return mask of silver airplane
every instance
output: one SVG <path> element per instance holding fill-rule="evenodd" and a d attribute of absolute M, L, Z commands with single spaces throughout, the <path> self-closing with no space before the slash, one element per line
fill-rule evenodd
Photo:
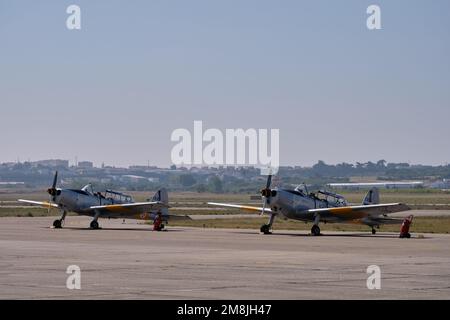
<path fill-rule="evenodd" d="M 267 180 L 266 187 L 260 191 L 263 199 L 263 208 L 243 205 L 209 202 L 210 205 L 241 209 L 251 211 L 258 211 L 262 214 L 269 214 L 269 219 L 268 223 L 261 226 L 260 231 L 265 234 L 270 234 L 275 217 L 279 216 L 284 218 L 297 220 L 314 223 L 311 229 L 311 235 L 317 236 L 321 234 L 319 224 L 320 222 L 327 223 L 342 223 L 363 224 L 372 228 L 372 234 L 376 233 L 375 227 L 379 228 L 383 224 L 402 224 L 401 237 L 410 238 L 409 227 L 412 217 L 411 215 L 406 219 L 400 219 L 390 218 L 386 215 L 392 213 L 406 211 L 411 209 L 407 205 L 399 203 L 393 203 L 379 204 L 379 189 L 373 188 L 368 192 L 361 205 L 349 206 L 343 196 L 323 190 L 315 193 L 308 193 L 306 185 L 294 189 L 274 188 L 270 189 L 272 176 L 270 174 Z M 407 224 L 407 228 L 403 227 Z"/>
<path fill-rule="evenodd" d="M 149 199 L 145 202 L 134 202 L 131 196 L 111 190 L 107 190 L 103 193 L 94 191 L 90 183 L 81 189 L 68 189 L 56 188 L 58 172 L 55 172 L 52 186 L 47 191 L 50 196 L 50 201 L 37 201 L 20 199 L 17 201 L 48 208 L 58 208 L 61 213 L 61 217 L 53 222 L 53 228 L 62 228 L 68 211 L 74 212 L 80 215 L 91 216 L 93 219 L 90 224 L 90 229 L 99 229 L 98 218 L 129 218 L 145 220 L 153 220 L 155 226 L 154 230 L 161 231 L 164 227 L 163 222 L 168 222 L 169 218 L 190 218 L 186 216 L 178 216 L 170 215 L 168 211 L 169 205 L 167 189 L 162 188 L 156 192 L 152 199 Z"/>

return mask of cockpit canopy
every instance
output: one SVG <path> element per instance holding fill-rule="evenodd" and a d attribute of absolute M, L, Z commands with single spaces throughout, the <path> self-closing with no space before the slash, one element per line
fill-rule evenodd
<path fill-rule="evenodd" d="M 341 195 L 324 190 L 319 190 L 315 192 L 309 192 L 308 189 L 307 185 L 303 183 L 303 184 L 297 186 L 294 190 L 298 193 L 302 195 L 307 196 L 326 201 L 331 204 L 339 206 L 343 206 L 347 204 L 345 198 Z"/>
<path fill-rule="evenodd" d="M 306 185 L 307 184 L 301 183 L 303 184 L 298 185 L 294 190 L 300 193 L 300 194 L 307 195 L 308 193 L 308 189 Z"/>
<path fill-rule="evenodd" d="M 133 200 L 132 196 L 111 190 L 105 190 L 104 195 L 100 192 L 95 192 L 91 183 L 89 183 L 82 188 L 81 191 L 89 195 L 93 195 L 102 197 L 103 198 L 108 199 L 112 201 L 112 203 L 131 203 L 134 201 Z"/>
<path fill-rule="evenodd" d="M 113 200 L 113 203 L 132 203 L 133 201 L 133 200 L 132 196 L 128 195 L 118 192 L 111 190 L 106 190 L 105 193 L 105 198 L 112 200 Z"/>
<path fill-rule="evenodd" d="M 316 197 L 320 198 L 324 198 L 327 202 L 332 203 L 333 203 L 336 205 L 342 206 L 347 204 L 345 198 L 341 195 L 324 190 L 318 190 L 316 194 Z"/>
<path fill-rule="evenodd" d="M 90 183 L 86 185 L 81 189 L 81 190 L 87 193 L 92 195 L 94 194 L 94 190 L 91 183 Z"/>

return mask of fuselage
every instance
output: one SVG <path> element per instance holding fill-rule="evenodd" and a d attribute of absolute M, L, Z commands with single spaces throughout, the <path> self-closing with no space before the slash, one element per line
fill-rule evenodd
<path fill-rule="evenodd" d="M 63 207 L 65 210 L 75 212 L 82 215 L 92 215 L 92 211 L 89 207 L 96 206 L 117 204 L 130 203 L 132 202 L 131 196 L 126 199 L 123 199 L 110 197 L 106 197 L 100 193 L 91 193 L 84 190 L 72 189 L 58 189 L 58 194 L 55 198 L 54 202 Z"/>
<path fill-rule="evenodd" d="M 338 201 L 338 198 L 334 201 L 330 201 L 326 199 L 321 199 L 312 194 L 306 194 L 303 192 L 296 190 L 273 188 L 271 196 L 269 206 L 274 213 L 283 215 L 287 218 L 297 220 L 310 221 L 314 219 L 314 215 L 306 211 L 309 209 L 328 208 L 333 207 L 338 207 L 346 205 L 345 201 Z"/>

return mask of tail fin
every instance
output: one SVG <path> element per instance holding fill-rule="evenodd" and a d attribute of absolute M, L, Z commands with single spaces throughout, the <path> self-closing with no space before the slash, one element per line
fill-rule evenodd
<path fill-rule="evenodd" d="M 168 206 L 169 206 L 169 202 L 168 193 L 166 189 L 165 188 L 161 188 L 155 193 L 151 200 L 152 201 L 158 201 L 163 203 Z M 162 215 L 168 215 L 168 208 L 163 208 L 159 211 L 161 211 Z"/>
<path fill-rule="evenodd" d="M 369 190 L 364 199 L 362 204 L 364 205 L 379 204 L 380 202 L 379 192 L 378 188 L 374 187 Z"/>

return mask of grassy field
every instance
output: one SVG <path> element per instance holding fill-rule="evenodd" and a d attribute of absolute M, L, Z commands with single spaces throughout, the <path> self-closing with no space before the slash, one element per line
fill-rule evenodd
<path fill-rule="evenodd" d="M 380 200 L 383 202 L 400 202 L 405 203 L 411 206 L 435 206 L 440 209 L 450 209 L 450 191 L 422 189 L 412 190 L 386 190 L 384 189 L 380 191 Z M 241 203 L 252 203 L 259 202 L 250 199 L 251 194 L 226 194 L 206 193 L 184 192 L 177 192 L 173 193 L 169 193 L 170 202 L 173 207 L 182 206 L 198 206 L 204 205 L 209 201 L 221 202 L 221 201 Z M 24 198 L 32 200 L 46 200 L 49 196 L 45 190 L 31 191 L 23 190 L 25 191 L 7 190 L 0 190 L 0 206 L 2 201 L 14 201 L 20 198 Z M 361 191 L 337 190 L 338 193 L 342 195 L 351 203 L 361 203 L 367 191 Z M 133 196 L 136 201 L 144 201 L 153 196 L 154 192 L 126 192 Z M 254 195 L 258 195 L 256 189 Z M 441 208 L 441 206 L 447 206 L 447 208 Z"/>
<path fill-rule="evenodd" d="M 171 209 L 171 213 L 188 215 L 203 214 L 233 214 L 244 213 L 236 209 L 211 208 L 207 205 L 208 201 L 237 203 L 261 206 L 261 200 L 251 200 L 249 194 L 218 194 L 185 192 L 169 193 Z M 450 209 L 450 193 L 441 191 L 411 190 L 381 190 L 381 201 L 386 202 L 402 202 L 408 204 L 414 209 Z M 16 199 L 21 198 L 33 200 L 48 200 L 48 194 L 44 191 L 24 191 L 20 192 L 14 191 L 8 192 L 3 189 L 0 193 L 0 217 L 9 216 L 35 217 L 49 215 L 47 209 L 32 207 L 3 207 L 18 205 Z M 246 219 L 240 218 L 238 219 L 226 219 L 182 221 L 172 221 L 169 225 L 214 228 L 248 228 L 258 230 L 262 223 L 267 222 L 267 218 L 260 218 Z M 416 217 L 413 222 L 412 232 L 450 233 L 450 218 L 434 217 Z M 320 228 L 324 231 L 370 231 L 369 227 L 365 226 L 346 224 L 322 224 Z M 311 225 L 296 221 L 277 219 L 274 225 L 274 229 L 297 230 L 310 230 Z M 352 203 L 360 203 L 365 194 L 365 191 L 339 191 Z M 152 196 L 154 192 L 130 192 L 136 201 L 143 201 Z M 399 232 L 399 225 L 392 226 L 382 226 L 380 231 L 388 231 Z M 59 215 L 59 211 L 54 209 L 50 211 L 50 215 Z"/>
<path fill-rule="evenodd" d="M 414 209 L 450 209 L 450 192 L 438 190 L 419 189 L 417 190 L 380 190 L 380 198 L 381 202 L 399 202 L 404 203 L 410 206 Z M 366 193 L 365 191 L 353 191 L 341 190 L 337 192 L 341 194 L 346 198 L 348 202 L 360 204 Z"/>

